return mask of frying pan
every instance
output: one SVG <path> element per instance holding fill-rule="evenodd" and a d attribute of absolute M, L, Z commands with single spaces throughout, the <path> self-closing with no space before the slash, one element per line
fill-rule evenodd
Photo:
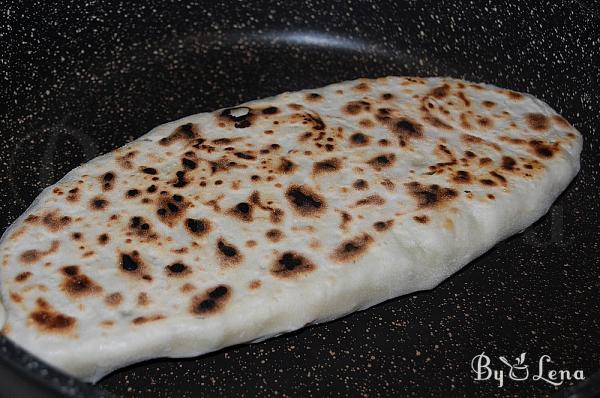
<path fill-rule="evenodd" d="M 600 390 L 600 347 L 599 206 L 598 61 L 600 7 L 591 1 L 531 1 L 520 3 L 489 0 L 485 2 L 358 1 L 202 2 L 145 1 L 140 3 L 59 1 L 4 5 L 0 25 L 1 99 L 0 205 L 3 228 L 9 225 L 43 189 L 80 163 L 122 145 L 159 124 L 185 116 L 291 90 L 316 87 L 340 80 L 389 75 L 446 75 L 529 92 L 551 104 L 583 133 L 585 141 L 580 174 L 543 219 L 521 234 L 503 242 L 432 291 L 418 293 L 392 300 L 363 312 L 254 345 L 239 345 L 193 359 L 158 359 L 119 370 L 92 387 L 59 373 L 0 337 L 0 394 L 8 396 L 151 396 L 168 397 L 281 395 L 286 396 L 551 396 L 595 396 Z M 525 351 L 533 372 L 541 355 L 550 355 L 553 369 L 583 370 L 588 382 L 568 380 L 558 387 L 540 380 L 506 381 L 500 389 L 494 380 L 476 381 L 470 361 L 483 351 L 492 358 L 513 358 Z"/>

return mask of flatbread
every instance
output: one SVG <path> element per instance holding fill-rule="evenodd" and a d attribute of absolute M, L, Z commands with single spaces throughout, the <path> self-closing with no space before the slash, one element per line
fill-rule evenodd
<path fill-rule="evenodd" d="M 447 78 L 388 77 L 344 82 L 318 89 L 287 93 L 223 110 L 190 116 L 158 127 L 125 146 L 78 167 L 40 194 L 28 210 L 6 231 L 0 244 L 1 295 L 8 315 L 2 332 L 20 346 L 73 376 L 94 382 L 115 369 L 153 357 L 191 357 L 238 343 L 254 341 L 301 328 L 306 324 L 327 321 L 413 291 L 430 289 L 501 240 L 527 227 L 542 215 L 578 172 L 583 137 L 563 118 L 535 97 L 491 86 Z"/>

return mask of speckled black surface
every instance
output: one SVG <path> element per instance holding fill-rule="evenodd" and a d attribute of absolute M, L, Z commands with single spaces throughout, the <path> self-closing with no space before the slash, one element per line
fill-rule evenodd
<path fill-rule="evenodd" d="M 172 397 L 281 395 L 296 396 L 547 396 L 560 390 L 540 381 L 508 381 L 501 389 L 492 381 L 474 382 L 469 361 L 484 350 L 489 356 L 505 355 L 512 358 L 525 351 L 530 359 L 550 354 L 558 369 L 582 369 L 587 377 L 600 369 L 599 148 L 600 7 L 592 1 L 476 2 L 347 2 L 343 1 L 182 3 L 169 1 L 148 1 L 138 4 L 59 1 L 57 6 L 42 1 L 26 5 L 2 5 L 0 24 L 0 187 L 0 208 L 3 228 L 9 225 L 43 189 L 78 164 L 128 142 L 158 124 L 191 114 L 274 94 L 363 76 L 402 75 L 446 75 L 487 82 L 534 94 L 552 105 L 585 135 L 582 171 L 546 217 L 522 234 L 505 241 L 434 290 L 403 297 L 328 324 L 315 326 L 258 344 L 237 346 L 191 360 L 154 360 L 113 373 L 94 388 L 53 373 L 0 337 L 0 362 L 61 388 L 63 394 L 86 396 L 102 390 L 120 395 Z M 4 392 L 17 379 L 3 378 Z"/>

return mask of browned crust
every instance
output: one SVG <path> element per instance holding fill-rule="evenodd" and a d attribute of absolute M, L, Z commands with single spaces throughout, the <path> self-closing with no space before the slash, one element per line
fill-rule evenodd
<path fill-rule="evenodd" d="M 370 234 L 365 233 L 342 242 L 335 248 L 330 257 L 333 261 L 340 263 L 346 263 L 355 261 L 366 253 L 374 241 Z"/>

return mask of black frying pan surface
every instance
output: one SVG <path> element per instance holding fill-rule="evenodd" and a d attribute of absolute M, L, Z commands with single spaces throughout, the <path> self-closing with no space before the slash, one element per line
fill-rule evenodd
<path fill-rule="evenodd" d="M 92 387 L 48 368 L 0 337 L 0 394 L 94 396 L 108 395 L 173 397 L 278 395 L 283 396 L 546 396 L 578 383 L 575 379 L 556 387 L 539 380 L 507 381 L 501 389 L 493 380 L 475 382 L 470 360 L 482 351 L 494 359 L 501 355 L 513 358 L 525 351 L 533 373 L 542 354 L 552 356 L 554 369 L 582 370 L 587 378 L 600 368 L 599 188 L 598 83 L 599 7 L 592 2 L 564 1 L 454 3 L 405 1 L 207 2 L 148 1 L 135 4 L 59 1 L 53 4 L 4 5 L 0 29 L 1 100 L 0 205 L 3 228 L 9 225 L 45 187 L 82 162 L 122 145 L 157 125 L 190 114 L 234 105 L 243 101 L 353 78 L 392 75 L 446 75 L 494 84 L 531 93 L 545 100 L 574 124 L 585 136 L 582 171 L 545 217 L 523 233 L 501 243 L 434 290 L 402 297 L 331 323 L 314 326 L 258 344 L 232 347 L 193 359 L 157 359 L 117 371 Z M 600 386 L 597 376 L 585 386 L 588 396 Z"/>

